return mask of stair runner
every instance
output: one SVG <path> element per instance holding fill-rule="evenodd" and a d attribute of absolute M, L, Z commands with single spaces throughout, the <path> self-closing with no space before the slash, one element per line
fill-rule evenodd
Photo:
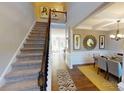
<path fill-rule="evenodd" d="M 38 77 L 38 73 L 39 73 L 42 60 L 43 51 L 44 49 L 45 37 L 45 33 L 47 29 L 47 23 L 40 22 L 36 22 L 36 23 L 25 42 L 23 47 L 20 51 L 20 53 L 16 58 L 16 62 L 12 64 L 12 70 L 6 75 L 5 76 L 6 83 L 0 88 L 1 91 L 40 91 L 40 87 L 39 89 L 37 81 Z"/>

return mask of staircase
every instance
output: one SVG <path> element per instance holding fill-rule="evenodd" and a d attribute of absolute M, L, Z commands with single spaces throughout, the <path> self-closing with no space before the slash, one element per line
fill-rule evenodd
<path fill-rule="evenodd" d="M 12 70 L 6 75 L 5 76 L 6 84 L 0 88 L 1 91 L 40 91 L 40 88 L 38 86 L 38 81 L 37 81 L 40 69 L 41 69 L 41 65 L 43 53 L 45 41 L 45 35 L 47 28 L 48 24 L 46 23 L 40 22 L 36 22 L 36 23 L 25 42 L 23 47 L 20 51 L 20 53 L 16 58 L 16 62 L 12 64 Z"/>

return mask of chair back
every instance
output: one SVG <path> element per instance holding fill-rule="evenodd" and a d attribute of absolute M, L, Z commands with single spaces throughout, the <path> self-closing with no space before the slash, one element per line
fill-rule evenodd
<path fill-rule="evenodd" d="M 120 78 L 122 75 L 122 67 L 120 63 L 120 62 L 112 60 L 108 60 L 107 62 L 108 66 L 108 72 Z"/>
<path fill-rule="evenodd" d="M 100 57 L 100 55 L 98 54 L 93 54 L 93 58 L 95 63 L 98 61 L 98 57 Z"/>
<path fill-rule="evenodd" d="M 99 68 L 105 71 L 107 71 L 107 59 L 102 57 L 98 57 L 98 61 L 97 64 Z"/>

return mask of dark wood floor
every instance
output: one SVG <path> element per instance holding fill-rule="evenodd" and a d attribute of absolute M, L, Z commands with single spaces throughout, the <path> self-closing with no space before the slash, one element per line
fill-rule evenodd
<path fill-rule="evenodd" d="M 98 91 L 99 89 L 90 81 L 89 80 L 83 73 L 81 73 L 77 67 L 78 66 L 74 66 L 74 68 L 72 69 L 68 69 L 69 72 L 76 86 L 78 91 Z"/>
<path fill-rule="evenodd" d="M 63 55 L 59 54 L 53 54 L 52 70 L 52 91 L 58 91 L 57 77 L 56 74 L 57 69 L 64 69 L 68 70 L 77 88 L 77 91 L 96 91 L 99 89 L 91 82 L 90 81 L 87 77 L 78 70 L 77 66 L 73 66 L 75 67 L 73 69 L 69 69 L 64 61 L 64 59 Z"/>

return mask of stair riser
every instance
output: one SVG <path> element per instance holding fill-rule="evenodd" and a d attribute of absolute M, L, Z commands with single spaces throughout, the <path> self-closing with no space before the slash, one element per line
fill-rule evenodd
<path fill-rule="evenodd" d="M 38 44 L 40 45 L 36 44 L 24 44 L 24 48 L 43 48 L 44 46 L 44 44 Z"/>

